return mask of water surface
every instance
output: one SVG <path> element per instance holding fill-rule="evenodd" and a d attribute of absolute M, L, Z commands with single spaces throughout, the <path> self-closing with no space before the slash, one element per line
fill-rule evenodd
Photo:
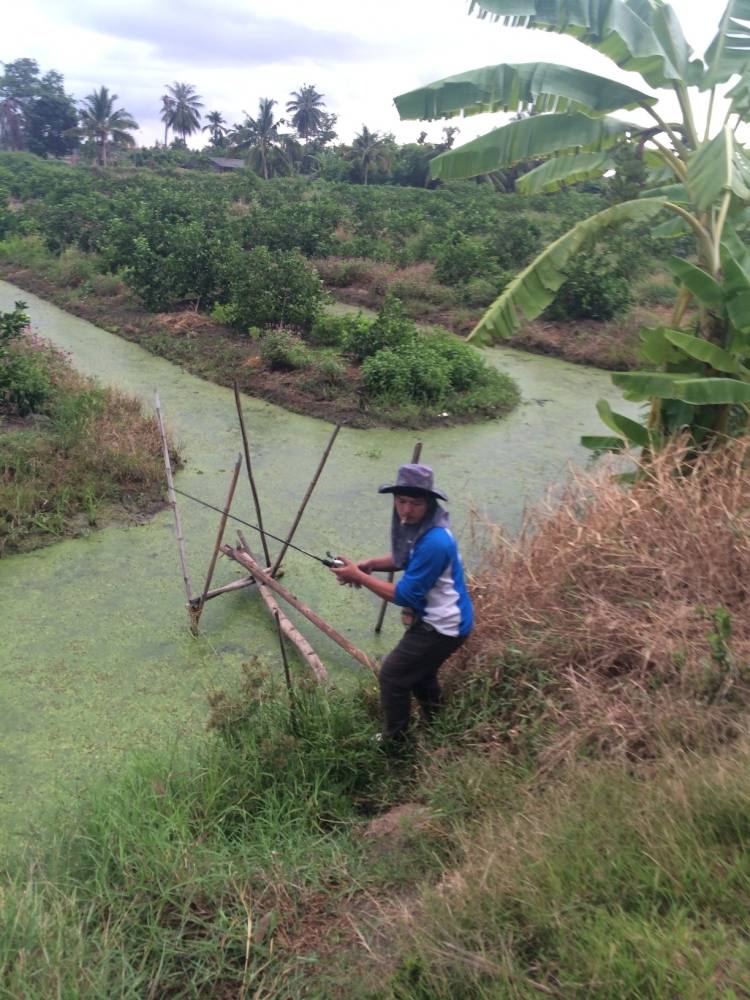
<path fill-rule="evenodd" d="M 0 637 L 0 842 L 28 828 L 48 803 L 72 794 L 93 775 L 116 765 L 124 752 L 174 741 L 205 724 L 207 691 L 234 683 L 240 663 L 258 655 L 274 672 L 280 670 L 276 633 L 258 598 L 247 590 L 208 603 L 199 639 L 188 633 L 171 513 L 166 509 L 145 526 L 110 528 L 33 552 L 0 560 L 0 585 L 4 611 Z M 342 429 L 295 540 L 319 555 L 329 549 L 358 558 L 387 551 L 388 499 L 376 493 L 377 484 L 392 480 L 398 465 L 408 460 L 417 437 L 423 441 L 423 460 L 435 467 L 437 484 L 448 493 L 454 526 L 470 563 L 477 557 L 467 523 L 472 506 L 514 531 L 526 506 L 563 478 L 570 463 L 585 463 L 588 454 L 577 444 L 580 434 L 600 431 L 593 403 L 601 397 L 620 403 L 606 373 L 508 349 L 494 349 L 487 357 L 518 380 L 524 401 L 510 417 L 488 423 L 414 431 Z M 204 381 L 8 283 L 0 282 L 0 310 L 10 310 L 18 298 L 28 303 L 34 331 L 68 352 L 76 368 L 141 398 L 149 408 L 158 389 L 167 423 L 181 444 L 186 465 L 175 481 L 179 487 L 222 507 L 240 441 L 232 392 Z M 284 536 L 331 432 L 330 425 L 245 396 L 244 409 L 266 528 Z M 372 595 L 339 587 L 330 573 L 314 561 L 292 552 L 286 560 L 285 584 L 370 655 L 382 656 L 400 631 L 392 612 L 381 637 L 371 631 L 379 604 Z M 185 501 L 181 505 L 194 589 L 201 587 L 216 531 L 218 515 Z M 334 682 L 342 684 L 362 670 L 303 620 L 297 622 L 329 666 Z M 241 518 L 256 521 L 244 477 L 234 510 Z M 234 579 L 240 571 L 223 558 L 217 568 L 214 585 Z"/>

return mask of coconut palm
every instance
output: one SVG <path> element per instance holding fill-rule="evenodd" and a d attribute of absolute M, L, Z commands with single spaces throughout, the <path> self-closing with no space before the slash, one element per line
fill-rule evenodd
<path fill-rule="evenodd" d="M 603 400 L 597 409 L 616 438 L 596 439 L 597 446 L 622 446 L 624 440 L 652 449 L 673 432 L 689 427 L 696 443 L 725 433 L 731 405 L 750 407 L 750 254 L 739 235 L 750 201 L 750 156 L 737 137 L 737 126 L 750 122 L 750 0 L 728 0 L 713 40 L 702 57 L 696 58 L 670 5 L 661 0 L 472 0 L 471 9 L 508 27 L 549 31 L 570 35 L 641 78 L 636 87 L 582 69 L 550 63 L 504 63 L 450 77 L 395 98 L 402 119 L 431 119 L 486 112 L 533 112 L 432 160 L 431 171 L 435 178 L 471 178 L 531 160 L 543 161 L 516 183 L 523 193 L 550 191 L 615 170 L 620 149 L 635 148 L 651 170 L 650 189 L 643 197 L 614 205 L 581 222 L 549 246 L 507 286 L 470 335 L 484 342 L 513 335 L 523 320 L 534 319 L 551 302 L 577 256 L 617 223 L 672 217 L 656 230 L 665 235 L 687 232 L 695 237 L 695 262 L 673 258 L 670 267 L 681 291 L 670 326 L 642 330 L 643 352 L 658 371 L 622 373 L 612 377 L 631 400 L 652 401 L 647 427 L 612 412 Z M 680 110 L 677 122 L 670 119 L 651 89 L 672 91 Z M 695 91 L 710 95 L 703 122 L 699 121 Z M 686 330 L 687 305 L 695 303 L 696 324 Z M 613 116 L 613 112 L 643 113 L 645 122 Z M 723 96 L 726 102 L 717 120 L 717 100 Z"/>
<path fill-rule="evenodd" d="M 206 114 L 207 124 L 203 126 L 202 131 L 210 131 L 210 143 L 216 148 L 223 148 L 225 144 L 225 137 L 229 130 L 225 127 L 226 123 L 225 120 L 219 111 L 211 111 Z"/>
<path fill-rule="evenodd" d="M 108 146 L 132 146 L 136 143 L 130 132 L 139 128 L 138 124 L 124 108 L 116 109 L 114 105 L 119 95 L 109 93 L 108 87 L 102 86 L 84 98 L 83 106 L 79 111 L 79 127 L 70 131 L 92 140 L 97 148 L 97 157 L 100 165 L 107 166 Z"/>
<path fill-rule="evenodd" d="M 160 117 L 165 126 L 164 133 L 164 146 L 166 150 L 168 143 L 168 132 L 171 125 L 174 112 L 175 103 L 173 98 L 168 93 L 162 96 L 162 105 Z"/>
<path fill-rule="evenodd" d="M 178 134 L 185 143 L 186 137 L 199 129 L 201 116 L 199 109 L 203 107 L 201 97 L 196 93 L 193 85 L 176 81 L 171 85 L 167 85 L 168 96 L 172 102 L 171 118 L 169 124 L 173 131 Z"/>
<path fill-rule="evenodd" d="M 388 137 L 382 136 L 377 132 L 371 132 L 364 124 L 360 133 L 355 136 L 348 157 L 357 163 L 362 173 L 363 183 L 367 186 L 370 168 L 374 166 L 381 166 L 386 168 L 390 162 L 390 154 L 392 150 L 392 142 Z"/>
<path fill-rule="evenodd" d="M 284 124 L 283 120 L 274 120 L 273 106 L 277 103 L 274 99 L 261 98 L 257 117 L 253 118 L 245 112 L 246 118 L 240 126 L 236 126 L 230 137 L 231 145 L 238 151 L 246 151 L 248 165 L 267 180 L 275 174 L 291 173 L 293 162 L 300 145 L 290 136 L 280 133 L 279 129 Z"/>
<path fill-rule="evenodd" d="M 318 93 L 314 85 L 305 85 L 297 92 L 292 92 L 291 96 L 292 100 L 287 102 L 286 111 L 293 113 L 290 123 L 303 141 L 308 141 L 319 133 L 324 123 L 326 116 L 324 109 L 323 94 Z"/>

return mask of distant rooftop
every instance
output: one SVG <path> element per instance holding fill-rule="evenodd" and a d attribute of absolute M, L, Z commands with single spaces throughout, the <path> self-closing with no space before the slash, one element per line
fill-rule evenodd
<path fill-rule="evenodd" d="M 210 159 L 211 164 L 219 170 L 231 170 L 244 169 L 246 165 L 244 160 L 234 158 L 212 157 Z"/>

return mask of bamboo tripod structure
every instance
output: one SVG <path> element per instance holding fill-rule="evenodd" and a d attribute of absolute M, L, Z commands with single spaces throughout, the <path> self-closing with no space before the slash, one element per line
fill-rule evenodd
<path fill-rule="evenodd" d="M 204 585 L 199 595 L 194 595 L 188 570 L 184 535 L 173 480 L 173 474 L 158 392 L 154 395 L 170 504 L 173 511 L 177 544 L 191 633 L 198 636 L 200 619 L 206 602 L 221 595 L 256 585 L 266 608 L 276 623 L 287 684 L 291 684 L 283 637 L 292 642 L 318 682 L 327 681 L 328 672 L 311 645 L 280 608 L 276 595 L 297 610 L 323 633 L 335 642 L 353 658 L 375 672 L 377 668 L 374 661 L 277 582 L 281 565 L 332 449 L 341 426 L 335 427 L 278 555 L 273 562 L 268 551 L 260 501 L 252 469 L 250 448 L 238 388 L 235 382 L 234 394 L 244 454 L 244 461 L 262 543 L 265 568 L 257 562 L 241 532 L 238 547 L 233 547 L 224 543 L 224 534 L 234 500 L 243 461 L 243 454 L 238 454 L 232 474 L 227 495 L 220 519 Z M 212 590 L 211 585 L 219 553 L 227 555 L 248 571 L 247 576 Z"/>

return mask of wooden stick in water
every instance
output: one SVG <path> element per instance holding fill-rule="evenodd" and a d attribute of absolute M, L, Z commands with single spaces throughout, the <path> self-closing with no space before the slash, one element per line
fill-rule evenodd
<path fill-rule="evenodd" d="M 251 460 L 248 440 L 246 432 L 239 391 L 236 379 L 233 383 L 235 400 L 243 444 L 246 467 L 258 525 L 261 533 L 261 541 L 266 565 L 271 566 L 271 560 L 265 535 L 263 531 L 263 522 L 261 508 L 252 470 Z"/>
<path fill-rule="evenodd" d="M 224 594 L 246 588 L 255 585 L 255 579 L 251 576 L 247 576 L 236 580 L 215 589 L 209 591 L 203 595 L 204 601 L 208 601 Z"/>
<path fill-rule="evenodd" d="M 384 619 L 389 602 L 383 599 L 374 631 L 379 634 L 383 625 Z M 414 447 L 411 460 L 412 464 L 416 464 L 420 461 L 422 446 L 422 442 L 417 442 Z M 389 571 L 387 578 L 388 582 L 393 582 L 395 575 L 393 571 Z"/>
<path fill-rule="evenodd" d="M 174 487 L 169 449 L 161 411 L 161 405 L 158 391 L 155 391 L 155 406 L 158 424 L 162 445 L 163 457 L 168 490 L 169 501 L 173 511 L 178 550 L 181 568 L 187 599 L 188 612 L 192 622 L 192 587 L 187 567 L 184 538 Z"/>
<path fill-rule="evenodd" d="M 238 454 L 225 504 L 220 521 L 203 591 L 199 601 L 192 611 L 195 626 L 196 628 L 206 601 L 219 553 L 225 530 L 229 512 L 232 504 L 242 464 L 242 456 Z"/>
<path fill-rule="evenodd" d="M 270 575 L 275 577 L 290 543 L 294 536 L 308 502 L 316 485 L 342 425 L 337 424 L 332 433 L 311 483 L 304 497 L 293 523 L 285 542 L 270 571 Z"/>
<path fill-rule="evenodd" d="M 227 555 L 247 568 L 258 581 L 266 585 L 310 621 L 319 629 L 354 658 L 377 674 L 377 666 L 375 662 L 305 605 L 268 574 L 264 572 L 250 556 L 240 548 L 233 548 L 227 545 L 222 545 L 221 550 Z"/>
<path fill-rule="evenodd" d="M 287 637 L 296 647 L 301 656 L 311 669 L 317 681 L 321 683 L 328 679 L 327 670 L 311 645 L 281 610 L 273 595 L 266 586 L 260 585 L 258 589 L 259 593 L 270 613 L 280 621 L 282 630 Z M 242 548 L 251 558 L 255 558 L 243 534 L 238 532 Z"/>

